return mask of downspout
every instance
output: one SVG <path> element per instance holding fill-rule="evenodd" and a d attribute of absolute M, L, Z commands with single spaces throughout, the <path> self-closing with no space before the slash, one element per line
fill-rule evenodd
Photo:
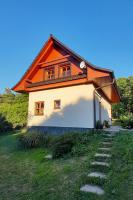
<path fill-rule="evenodd" d="M 93 97 L 94 111 L 94 128 L 96 128 L 96 104 L 95 99 L 96 101 L 95 96 L 97 94 L 100 98 L 100 102 L 102 98 L 101 95 L 98 94 L 98 91 L 98 90 L 103 88 L 114 84 L 115 80 L 114 78 L 113 81 L 110 83 L 106 84 L 102 86 L 100 86 L 94 89 L 94 95 L 93 93 L 94 99 Z M 96 93 L 96 92 L 97 92 L 97 93 Z"/>

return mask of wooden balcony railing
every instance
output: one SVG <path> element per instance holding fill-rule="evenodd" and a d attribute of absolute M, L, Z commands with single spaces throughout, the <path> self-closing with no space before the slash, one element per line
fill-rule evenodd
<path fill-rule="evenodd" d="M 88 77 L 87 76 L 87 74 L 80 74 L 71 76 L 63 77 L 62 77 L 54 79 L 47 80 L 39 82 L 29 84 L 27 87 L 29 88 L 34 87 L 45 85 L 51 84 L 58 83 L 66 81 L 70 81 L 80 79 Z"/>

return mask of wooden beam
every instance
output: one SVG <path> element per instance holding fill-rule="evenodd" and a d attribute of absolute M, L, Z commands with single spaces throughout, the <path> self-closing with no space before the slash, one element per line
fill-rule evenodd
<path fill-rule="evenodd" d="M 58 63 L 58 62 L 66 60 L 67 61 L 69 59 L 66 59 L 70 57 L 70 55 L 66 55 L 66 56 L 61 57 L 51 61 L 45 62 L 41 62 L 37 64 L 42 66 L 40 67 L 45 66 L 52 65 L 54 63 Z"/>

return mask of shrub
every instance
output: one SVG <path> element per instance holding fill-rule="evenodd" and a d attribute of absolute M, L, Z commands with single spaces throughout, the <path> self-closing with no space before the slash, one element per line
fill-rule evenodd
<path fill-rule="evenodd" d="M 74 138 L 76 138 L 74 146 L 73 146 L 71 154 L 75 156 L 81 156 L 91 151 L 90 146 L 91 146 L 90 143 L 93 143 L 94 144 L 93 148 L 94 146 L 95 148 L 95 142 L 100 135 L 101 134 L 103 134 L 103 130 L 91 130 L 83 133 L 79 133 L 75 135 L 76 137 Z"/>
<path fill-rule="evenodd" d="M 17 126 L 24 127 L 27 123 L 28 106 L 28 95 L 26 94 L 15 94 L 17 95 L 9 94 L 3 94 L 2 96 L 1 94 L 0 110 L 0 114 L 1 112 L 3 116 L 5 116 L 7 121 L 13 125 L 13 129 L 14 128 Z"/>
<path fill-rule="evenodd" d="M 103 129 L 103 125 L 100 121 L 99 119 L 96 123 L 96 129 Z"/>
<path fill-rule="evenodd" d="M 104 119 L 103 126 L 103 127 L 108 128 L 110 127 L 109 121 L 105 120 Z"/>
<path fill-rule="evenodd" d="M 85 154 L 88 150 L 88 145 L 80 143 L 77 143 L 77 144 L 73 146 L 71 154 L 75 156 L 80 156 Z"/>
<path fill-rule="evenodd" d="M 66 154 L 68 153 L 72 153 L 74 155 L 82 155 L 85 150 L 87 145 L 90 141 L 92 139 L 91 135 L 92 137 L 95 133 L 95 131 L 90 131 L 88 132 L 83 132 L 85 133 L 79 132 L 70 132 L 60 136 L 56 137 L 53 141 L 51 145 L 51 149 L 53 154 L 53 158 L 57 158 L 62 157 Z"/>
<path fill-rule="evenodd" d="M 52 148 L 51 148 L 52 150 L 53 158 L 57 158 L 62 157 L 66 154 L 70 152 L 71 152 L 72 148 L 74 145 L 74 138 L 72 133 L 72 135 L 70 134 L 66 134 L 59 136 L 56 138 L 55 139 L 52 144 Z"/>
<path fill-rule="evenodd" d="M 95 133 L 94 129 L 93 131 L 82 132 L 74 133 L 72 135 L 74 144 L 79 144 L 77 143 L 84 145 L 88 143 L 88 141 L 89 143 L 91 139 L 91 135 L 92 137 Z"/>
<path fill-rule="evenodd" d="M 0 115 L 0 133 L 5 133 L 3 132 L 11 131 L 13 129 L 12 124 L 7 121 L 5 117 L 1 114 Z"/>
<path fill-rule="evenodd" d="M 47 134 L 35 132 L 26 132 L 28 133 L 21 134 L 18 138 L 20 146 L 24 147 L 25 148 L 34 148 L 44 146 L 46 146 L 44 147 L 48 146 L 49 142 L 50 142 L 50 138 Z"/>
<path fill-rule="evenodd" d="M 121 124 L 123 128 L 125 128 L 129 129 L 133 128 L 133 114 L 132 114 L 125 116 L 121 116 L 120 119 Z"/>

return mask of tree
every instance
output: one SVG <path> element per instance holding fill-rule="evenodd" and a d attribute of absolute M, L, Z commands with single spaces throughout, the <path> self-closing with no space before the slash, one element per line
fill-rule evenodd
<path fill-rule="evenodd" d="M 131 76 L 127 78 L 120 78 L 117 80 L 117 84 L 120 91 L 121 98 L 121 102 L 118 104 L 114 104 L 112 107 L 113 113 L 113 117 L 117 118 L 121 118 L 119 117 L 123 115 L 133 114 L 133 76 Z"/>
<path fill-rule="evenodd" d="M 0 114 L 5 117 L 5 120 L 13 125 L 14 128 L 20 126 L 18 127 L 22 127 L 25 126 L 27 122 L 28 104 L 28 95 L 26 94 L 15 94 L 8 90 L 5 90 L 4 94 L 1 95 L 0 102 Z"/>
<path fill-rule="evenodd" d="M 9 123 L 4 116 L 3 117 L 1 113 L 0 115 L 0 134 L 3 133 L 8 132 L 6 131 L 11 131 L 12 129 L 12 123 Z"/>

